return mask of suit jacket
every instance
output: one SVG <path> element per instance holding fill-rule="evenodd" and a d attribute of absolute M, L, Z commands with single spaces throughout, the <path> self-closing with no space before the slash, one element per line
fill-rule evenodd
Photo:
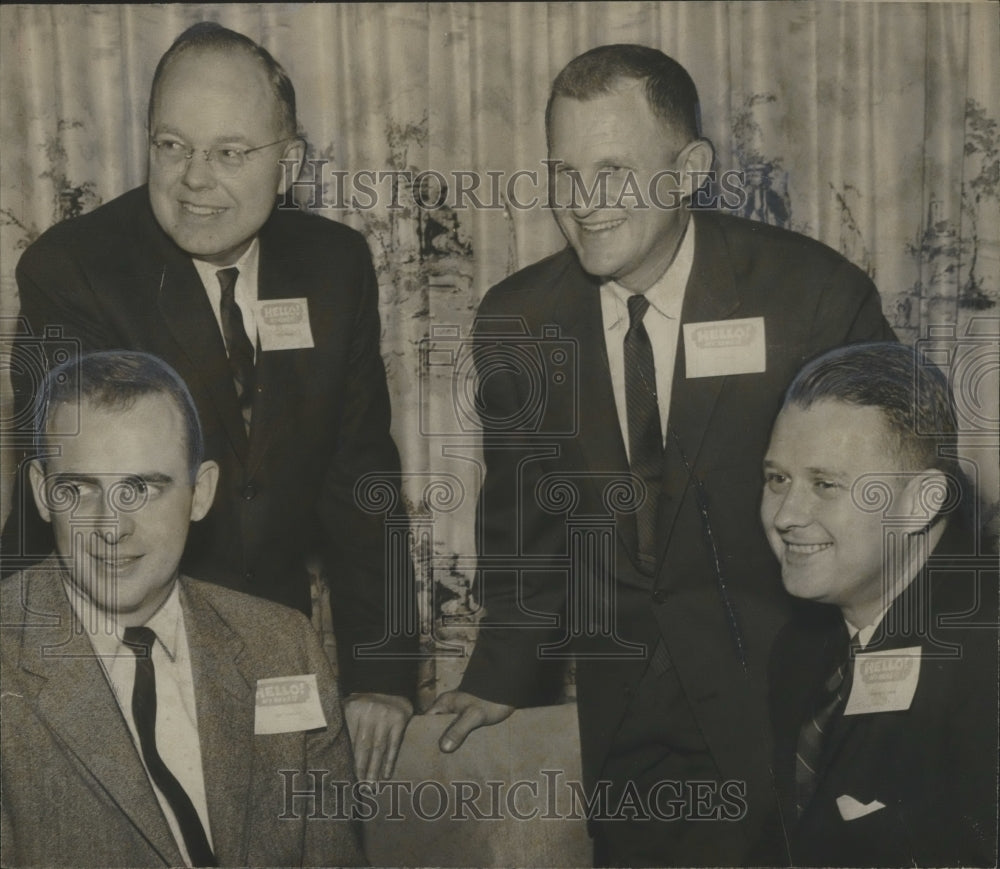
<path fill-rule="evenodd" d="M 21 307 L 33 333 L 15 342 L 15 400 L 20 409 L 30 405 L 39 371 L 62 351 L 124 349 L 147 351 L 167 361 L 184 378 L 195 400 L 205 434 L 206 456 L 219 462 L 221 473 L 214 506 L 205 520 L 192 526 L 182 567 L 187 574 L 310 612 L 308 559 L 323 557 L 331 584 L 342 684 L 347 692 L 360 689 L 410 695 L 415 687 L 415 668 L 404 660 L 354 659 L 354 645 L 382 642 L 386 623 L 384 514 L 360 506 L 354 487 L 367 474 L 383 475 L 398 486 L 399 456 L 390 434 L 390 407 L 379 343 L 378 286 L 363 236 L 342 224 L 295 210 L 276 210 L 260 232 L 258 292 L 261 299 L 306 298 L 314 348 L 258 352 L 252 427 L 247 439 L 221 332 L 193 262 L 159 229 L 142 186 L 90 213 L 54 226 L 27 249 L 16 268 Z M 416 631 L 392 638 L 382 651 L 414 652 Z M 412 569 L 408 561 L 392 579 L 400 596 L 411 594 Z M 8 573 L 19 551 L 8 533 L 5 550 Z M 33 563 L 50 550 L 27 551 L 20 564 Z"/>
<path fill-rule="evenodd" d="M 116 701 L 64 591 L 60 563 L 54 558 L 0 583 L 2 674 L 2 845 L 4 866 L 175 866 L 184 864 Z M 181 577 L 181 601 L 190 648 L 208 811 L 215 852 L 221 866 L 359 865 L 364 862 L 355 825 L 345 820 L 307 820 L 309 804 L 286 807 L 283 771 L 329 770 L 327 785 L 354 780 L 350 747 L 330 666 L 309 623 L 301 614 L 262 600 Z M 257 679 L 315 673 L 327 727 L 306 732 L 254 736 L 255 695 Z M 293 780 L 297 790 L 308 789 L 302 777 Z M 333 798 L 319 809 L 333 815 Z"/>
<path fill-rule="evenodd" d="M 873 284 L 862 272 L 820 243 L 772 227 L 712 213 L 695 212 L 695 258 L 683 301 L 681 324 L 762 317 L 766 328 L 766 372 L 687 379 L 682 330 L 675 367 L 659 516 L 659 562 L 654 577 L 645 576 L 637 567 L 635 520 L 617 482 L 629 475 L 609 374 L 597 279 L 585 273 L 569 248 L 523 270 L 491 289 L 479 307 L 476 329 L 486 473 L 479 506 L 480 595 L 487 612 L 461 687 L 495 702 L 527 706 L 538 696 L 539 657 L 558 651 L 575 653 L 584 779 L 590 788 L 601 776 L 609 748 L 655 647 L 666 647 L 652 666 L 674 667 L 721 777 L 748 783 L 749 826 L 773 803 L 768 765 L 765 669 L 771 642 L 787 616 L 788 602 L 758 520 L 762 458 L 784 389 L 805 359 L 849 341 L 893 338 Z M 553 560 L 566 560 L 584 525 L 607 528 L 599 543 L 579 546 L 571 577 Z M 595 610 L 608 623 L 589 630 L 579 627 L 584 588 L 597 595 Z M 724 850 L 706 860 L 726 865 L 740 859 L 740 852 Z M 567 589 L 575 596 L 567 618 Z"/>
<path fill-rule="evenodd" d="M 997 579 L 995 559 L 976 558 L 974 549 L 962 556 L 933 554 L 929 568 L 896 599 L 865 650 L 921 648 L 919 680 L 908 710 L 843 716 L 833 722 L 814 796 L 797 820 L 795 802 L 795 751 L 801 724 L 815 709 L 817 691 L 836 664 L 831 657 L 836 634 L 845 630 L 840 610 L 814 604 L 782 632 L 775 644 L 771 664 L 771 708 L 775 733 L 775 773 L 778 786 L 780 818 L 772 831 L 774 862 L 782 865 L 917 866 L 996 866 L 997 857 L 997 772 L 998 718 L 997 673 Z M 846 821 L 836 803 L 845 795 L 866 806 L 878 800 L 885 808 Z"/>

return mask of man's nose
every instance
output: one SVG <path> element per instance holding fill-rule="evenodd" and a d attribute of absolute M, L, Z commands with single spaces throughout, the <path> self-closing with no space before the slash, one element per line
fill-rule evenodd
<path fill-rule="evenodd" d="M 107 517 L 94 532 L 107 546 L 116 546 L 132 535 L 136 523 L 130 513 L 116 513 Z"/>
<path fill-rule="evenodd" d="M 210 165 L 206 152 L 202 150 L 196 150 L 186 162 L 182 178 L 184 185 L 192 189 L 204 189 L 214 187 L 217 182 L 214 167 Z"/>
<path fill-rule="evenodd" d="M 99 534 L 108 545 L 115 545 L 132 534 L 135 527 L 135 521 L 134 512 L 142 503 L 133 502 L 129 496 L 129 490 L 113 486 L 100 501 L 99 527 L 95 529 L 95 533 Z"/>
<path fill-rule="evenodd" d="M 773 520 L 774 525 L 780 532 L 796 527 L 801 527 L 807 525 L 811 522 L 811 517 L 809 501 L 807 494 L 802 488 L 792 485 L 781 497 L 780 503 Z"/>
<path fill-rule="evenodd" d="M 577 219 L 583 219 L 599 209 L 609 204 L 608 183 L 608 175 L 606 171 L 602 170 L 587 176 L 580 172 L 566 173 L 565 188 L 562 192 L 558 201 L 567 207 Z"/>

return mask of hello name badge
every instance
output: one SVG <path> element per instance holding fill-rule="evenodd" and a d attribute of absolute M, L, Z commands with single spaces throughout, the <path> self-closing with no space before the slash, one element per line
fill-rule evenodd
<path fill-rule="evenodd" d="M 308 300 L 304 298 L 290 298 L 286 299 L 258 300 L 255 306 L 255 313 L 259 339 L 262 351 L 305 349 L 314 348 L 314 342 L 309 319 Z"/>
<path fill-rule="evenodd" d="M 320 702 L 315 673 L 294 676 L 267 678 L 257 680 L 254 731 L 255 735 L 262 735 L 303 731 L 326 727 L 327 723 Z"/>
<path fill-rule="evenodd" d="M 853 715 L 906 710 L 910 708 L 918 682 L 921 663 L 921 646 L 858 654 L 855 659 L 851 693 L 843 714 Z"/>
<path fill-rule="evenodd" d="M 763 316 L 743 319 L 689 323 L 683 325 L 684 344 L 687 378 L 695 378 L 764 372 L 766 368 L 765 322 Z"/>

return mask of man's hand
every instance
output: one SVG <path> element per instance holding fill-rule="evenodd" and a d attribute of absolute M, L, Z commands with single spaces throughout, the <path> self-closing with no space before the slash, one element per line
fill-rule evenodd
<path fill-rule="evenodd" d="M 356 772 L 359 780 L 377 782 L 391 777 L 406 727 L 413 713 L 412 703 L 402 696 L 374 693 L 354 693 L 347 697 L 344 704 L 345 717 L 353 746 Z"/>
<path fill-rule="evenodd" d="M 442 735 L 439 741 L 440 750 L 446 753 L 454 752 L 461 746 L 471 731 L 482 726 L 496 725 L 507 718 L 516 710 L 514 706 L 491 702 L 462 691 L 454 690 L 440 695 L 428 710 L 426 714 L 438 714 L 459 713 L 457 718 Z"/>

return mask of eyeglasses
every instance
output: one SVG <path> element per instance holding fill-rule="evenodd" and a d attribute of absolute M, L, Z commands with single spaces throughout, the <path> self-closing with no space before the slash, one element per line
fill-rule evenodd
<path fill-rule="evenodd" d="M 287 137 L 266 144 L 250 148 L 226 146 L 207 149 L 197 149 L 180 139 L 161 137 L 150 138 L 150 145 L 155 158 L 163 167 L 178 168 L 187 162 L 191 161 L 196 153 L 204 154 L 206 162 L 213 164 L 217 172 L 231 176 L 235 175 L 243 169 L 247 162 L 248 155 L 299 138 L 295 136 Z"/>

